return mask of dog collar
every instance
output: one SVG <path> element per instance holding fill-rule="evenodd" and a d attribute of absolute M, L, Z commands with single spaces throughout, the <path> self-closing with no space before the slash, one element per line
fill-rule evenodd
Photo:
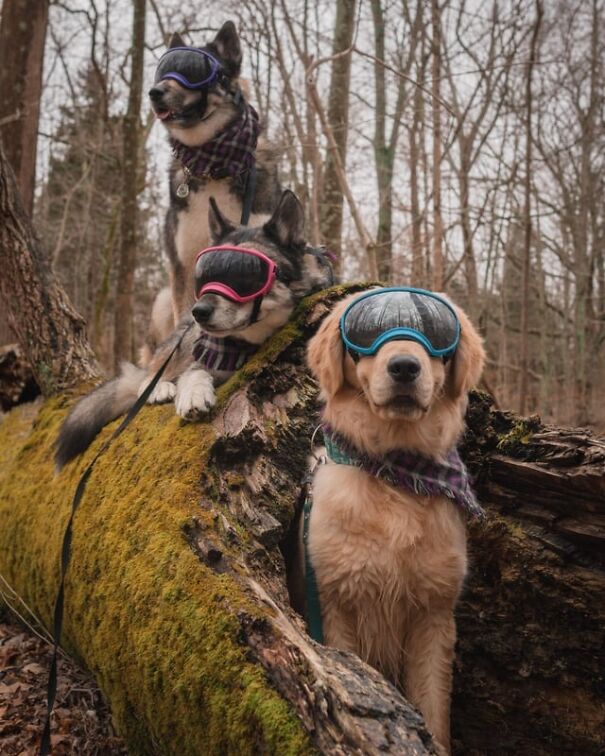
<path fill-rule="evenodd" d="M 208 369 L 233 373 L 239 369 L 258 349 L 258 345 L 230 337 L 221 338 L 215 337 L 202 333 L 194 343 L 193 354 L 195 360 Z"/>
<path fill-rule="evenodd" d="M 444 496 L 450 499 L 472 518 L 483 518 L 485 514 L 472 489 L 468 472 L 455 447 L 448 452 L 443 459 L 439 461 L 416 452 L 398 451 L 390 453 L 381 458 L 375 458 L 361 452 L 325 423 L 322 427 L 327 455 L 332 462 L 357 467 L 397 488 L 403 488 L 421 496 Z"/>
<path fill-rule="evenodd" d="M 250 170 L 255 161 L 255 152 L 260 130 L 259 116 L 253 107 L 242 100 L 241 105 L 241 114 L 212 140 L 202 145 L 195 147 L 186 146 L 177 140 L 171 139 L 172 155 L 180 163 L 185 175 L 184 181 L 176 188 L 177 195 L 183 200 L 189 193 L 189 183 L 191 178 L 206 179 L 235 178 Z"/>

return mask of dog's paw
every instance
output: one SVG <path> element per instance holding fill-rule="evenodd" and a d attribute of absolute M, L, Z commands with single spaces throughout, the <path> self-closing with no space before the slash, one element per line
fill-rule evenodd
<path fill-rule="evenodd" d="M 167 381 L 159 381 L 147 400 L 147 403 L 152 404 L 167 403 L 173 401 L 176 395 L 177 388 L 173 382 Z M 151 379 L 149 379 L 143 383 L 138 392 L 140 396 L 147 387 Z"/>
<path fill-rule="evenodd" d="M 175 405 L 177 414 L 186 420 L 191 421 L 195 420 L 205 413 L 215 404 L 216 400 L 212 377 L 203 370 L 192 370 L 182 374 L 177 383 Z"/>

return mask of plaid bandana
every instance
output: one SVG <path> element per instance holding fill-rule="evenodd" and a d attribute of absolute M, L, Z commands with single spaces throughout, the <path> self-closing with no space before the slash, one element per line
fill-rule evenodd
<path fill-rule="evenodd" d="M 401 487 L 423 496 L 446 496 L 458 504 L 470 517 L 482 518 L 486 515 L 477 500 L 471 486 L 467 470 L 458 453 L 454 447 L 441 462 L 414 452 L 399 451 L 390 453 L 381 459 L 374 458 L 358 451 L 345 439 L 336 433 L 327 424 L 322 427 L 328 458 L 336 463 L 356 466 L 396 487 Z"/>
<path fill-rule="evenodd" d="M 258 345 L 229 337 L 223 338 L 212 337 L 203 332 L 194 343 L 193 354 L 195 360 L 210 370 L 220 370 L 232 373 L 239 369 L 258 349 Z"/>
<path fill-rule="evenodd" d="M 241 115 L 224 129 L 215 139 L 197 147 L 189 147 L 171 138 L 172 155 L 181 163 L 187 177 L 220 179 L 228 176 L 234 178 L 246 171 L 254 164 L 257 141 L 260 130 L 259 116 L 253 107 L 244 101 Z"/>

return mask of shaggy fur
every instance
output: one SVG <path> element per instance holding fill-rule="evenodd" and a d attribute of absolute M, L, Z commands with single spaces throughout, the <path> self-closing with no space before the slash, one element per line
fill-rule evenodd
<path fill-rule="evenodd" d="M 214 197 L 224 214 L 240 221 L 246 176 L 219 179 L 192 177 L 189 181 L 190 192 L 186 198 L 178 198 L 176 188 L 185 180 L 181 164 L 175 158 L 169 172 L 170 203 L 165 226 L 165 242 L 168 256 L 172 315 L 166 305 L 167 295 L 164 289 L 158 296 L 159 301 L 154 307 L 147 343 L 141 351 L 141 364 L 148 364 L 154 349 L 169 334 L 194 302 L 193 270 L 196 254 L 210 244 L 210 230 L 207 222 L 210 197 Z M 238 117 L 240 110 L 235 98 L 241 87 L 239 77 L 242 59 L 240 41 L 234 24 L 229 21 L 224 24 L 214 39 L 202 48 L 218 59 L 226 76 L 222 83 L 215 82 L 208 91 L 204 110 L 202 94 L 198 91 L 185 89 L 176 81 L 169 79 L 156 83 L 149 93 L 152 106 L 171 138 L 189 147 L 197 147 L 210 142 Z M 256 153 L 257 179 L 250 223 L 257 226 L 267 219 L 279 199 L 280 193 L 275 152 L 272 146 L 260 137 Z M 174 34 L 168 48 L 185 45 L 179 34 Z"/>
<path fill-rule="evenodd" d="M 193 353 L 194 344 L 201 331 L 220 338 L 233 337 L 254 345 L 261 345 L 286 323 L 300 299 L 311 292 L 327 287 L 333 283 L 332 269 L 328 261 L 305 243 L 304 234 L 304 214 L 301 204 L 292 192 L 285 191 L 274 213 L 264 225 L 254 228 L 235 226 L 211 203 L 209 222 L 213 243 L 248 247 L 263 252 L 277 264 L 283 280 L 276 280 L 271 289 L 263 298 L 256 321 L 251 324 L 254 302 L 237 303 L 215 293 L 205 293 L 197 302 L 210 306 L 210 313 L 201 326 L 196 324 L 190 328 L 148 401 L 153 404 L 174 401 L 177 414 L 187 420 L 196 420 L 215 404 L 215 388 L 232 374 L 221 370 L 208 370 L 194 361 Z M 86 449 L 103 426 L 126 411 L 141 393 L 176 344 L 184 329 L 194 321 L 189 314 L 152 356 L 147 369 L 139 369 L 125 362 L 120 376 L 99 387 L 76 405 L 62 426 L 57 444 L 56 461 L 58 468 Z"/>
<path fill-rule="evenodd" d="M 319 589 L 326 644 L 353 651 L 405 690 L 407 697 L 419 708 L 440 746 L 449 751 L 449 715 L 452 667 L 455 639 L 454 609 L 466 572 L 466 528 L 457 506 L 445 497 L 421 497 L 393 487 L 356 467 L 328 463 L 318 467 L 313 480 L 313 507 L 310 521 L 309 550 Z M 342 302 L 325 320 L 308 347 L 308 364 L 318 380 L 325 403 L 324 419 L 332 428 L 360 450 L 374 457 L 396 450 L 413 450 L 437 459 L 455 445 L 463 430 L 468 390 L 478 382 L 485 361 L 481 339 L 463 312 L 456 307 L 462 327 L 461 343 L 449 364 L 432 357 L 414 341 L 390 341 L 373 357 L 362 357 L 356 364 L 343 349 L 338 320 L 355 295 Z M 421 363 L 421 372 L 412 384 L 395 383 L 387 371 L 388 360 L 399 355 L 414 355 Z"/>

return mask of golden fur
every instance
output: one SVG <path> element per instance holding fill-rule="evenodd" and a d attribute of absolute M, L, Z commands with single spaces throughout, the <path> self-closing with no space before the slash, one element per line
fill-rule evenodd
<path fill-rule="evenodd" d="M 440 746 L 449 751 L 449 709 L 455 638 L 454 608 L 466 573 L 466 537 L 464 521 L 456 505 L 444 497 L 420 497 L 387 484 L 355 467 L 330 463 L 319 467 L 313 481 L 313 508 L 310 522 L 309 551 L 317 578 L 326 644 L 353 651 L 405 690 L 408 699 L 419 708 Z M 463 430 L 468 390 L 479 381 L 485 357 L 481 339 L 464 313 L 456 307 L 462 327 L 461 342 L 455 355 L 447 365 L 431 356 L 417 343 L 410 341 L 388 341 L 375 356 L 354 361 L 344 351 L 339 330 L 339 318 L 356 295 L 344 300 L 326 319 L 308 346 L 308 364 L 318 380 L 325 403 L 324 420 L 359 449 L 375 457 L 399 449 L 413 450 L 436 458 L 452 449 Z M 421 371 L 413 385 L 403 388 L 391 379 L 385 367 L 390 357 L 412 353 L 421 363 Z"/>

